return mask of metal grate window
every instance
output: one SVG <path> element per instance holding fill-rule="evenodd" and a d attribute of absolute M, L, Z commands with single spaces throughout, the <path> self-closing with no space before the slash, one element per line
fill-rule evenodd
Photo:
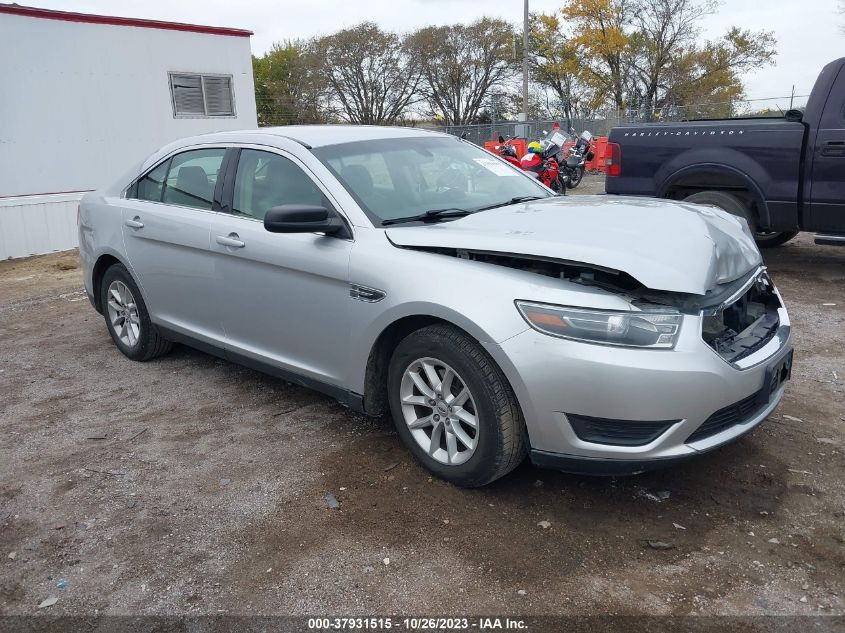
<path fill-rule="evenodd" d="M 169 77 L 174 117 L 226 117 L 235 115 L 231 76 L 170 73 Z"/>

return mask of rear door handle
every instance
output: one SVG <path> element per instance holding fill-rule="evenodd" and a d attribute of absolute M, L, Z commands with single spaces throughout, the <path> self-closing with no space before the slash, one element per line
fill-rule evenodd
<path fill-rule="evenodd" d="M 238 234 L 233 232 L 226 236 L 216 236 L 216 242 L 221 245 L 231 248 L 243 248 L 246 243 L 239 239 Z"/>
<path fill-rule="evenodd" d="M 127 227 L 135 229 L 140 229 L 144 227 L 144 225 L 141 221 L 139 216 L 135 216 L 132 220 L 127 220 L 124 222 Z"/>
<path fill-rule="evenodd" d="M 821 154 L 824 156 L 845 156 L 845 141 L 828 141 L 822 145 Z"/>

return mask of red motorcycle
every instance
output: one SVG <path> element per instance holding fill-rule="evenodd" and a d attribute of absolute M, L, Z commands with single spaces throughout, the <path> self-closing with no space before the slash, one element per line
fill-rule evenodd
<path fill-rule="evenodd" d="M 516 148 L 510 143 L 510 139 L 499 136 L 499 145 L 494 147 L 501 157 L 510 163 L 537 178 L 544 184 L 560 194 L 564 194 L 566 190 L 565 172 L 561 171 L 556 155 L 561 151 L 561 147 L 550 141 L 545 141 L 541 144 L 537 144 L 540 151 L 531 151 L 521 158 L 518 158 Z"/>
<path fill-rule="evenodd" d="M 559 160 L 562 147 L 554 135 L 551 139 L 543 139 L 543 141 L 529 144 L 529 153 L 522 157 L 520 165 L 523 170 L 534 175 L 545 185 L 560 194 L 565 194 L 567 186 L 567 181 L 569 174 L 567 170 L 562 170 Z"/>

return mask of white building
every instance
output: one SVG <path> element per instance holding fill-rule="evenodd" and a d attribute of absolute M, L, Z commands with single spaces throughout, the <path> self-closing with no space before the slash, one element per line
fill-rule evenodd
<path fill-rule="evenodd" d="M 257 125 L 249 35 L 246 30 L 55 11 L 0 3 L 0 76 L 3 86 L 0 96 L 0 260 L 76 247 L 76 202 L 85 191 L 113 183 L 161 145 L 181 137 L 219 130 L 253 128 Z"/>

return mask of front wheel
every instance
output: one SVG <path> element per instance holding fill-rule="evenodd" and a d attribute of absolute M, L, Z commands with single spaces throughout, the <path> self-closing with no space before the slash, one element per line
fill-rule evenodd
<path fill-rule="evenodd" d="M 579 166 L 573 169 L 571 173 L 569 181 L 567 184 L 567 188 L 573 189 L 577 187 L 580 183 L 584 175 L 584 168 Z"/>
<path fill-rule="evenodd" d="M 390 407 L 398 433 L 415 458 L 438 477 L 460 486 L 473 487 L 484 485 L 506 474 L 522 462 L 527 452 L 525 425 L 516 397 L 502 372 L 481 346 L 459 329 L 445 324 L 426 327 L 411 334 L 401 341 L 395 350 L 388 369 L 388 383 Z"/>

